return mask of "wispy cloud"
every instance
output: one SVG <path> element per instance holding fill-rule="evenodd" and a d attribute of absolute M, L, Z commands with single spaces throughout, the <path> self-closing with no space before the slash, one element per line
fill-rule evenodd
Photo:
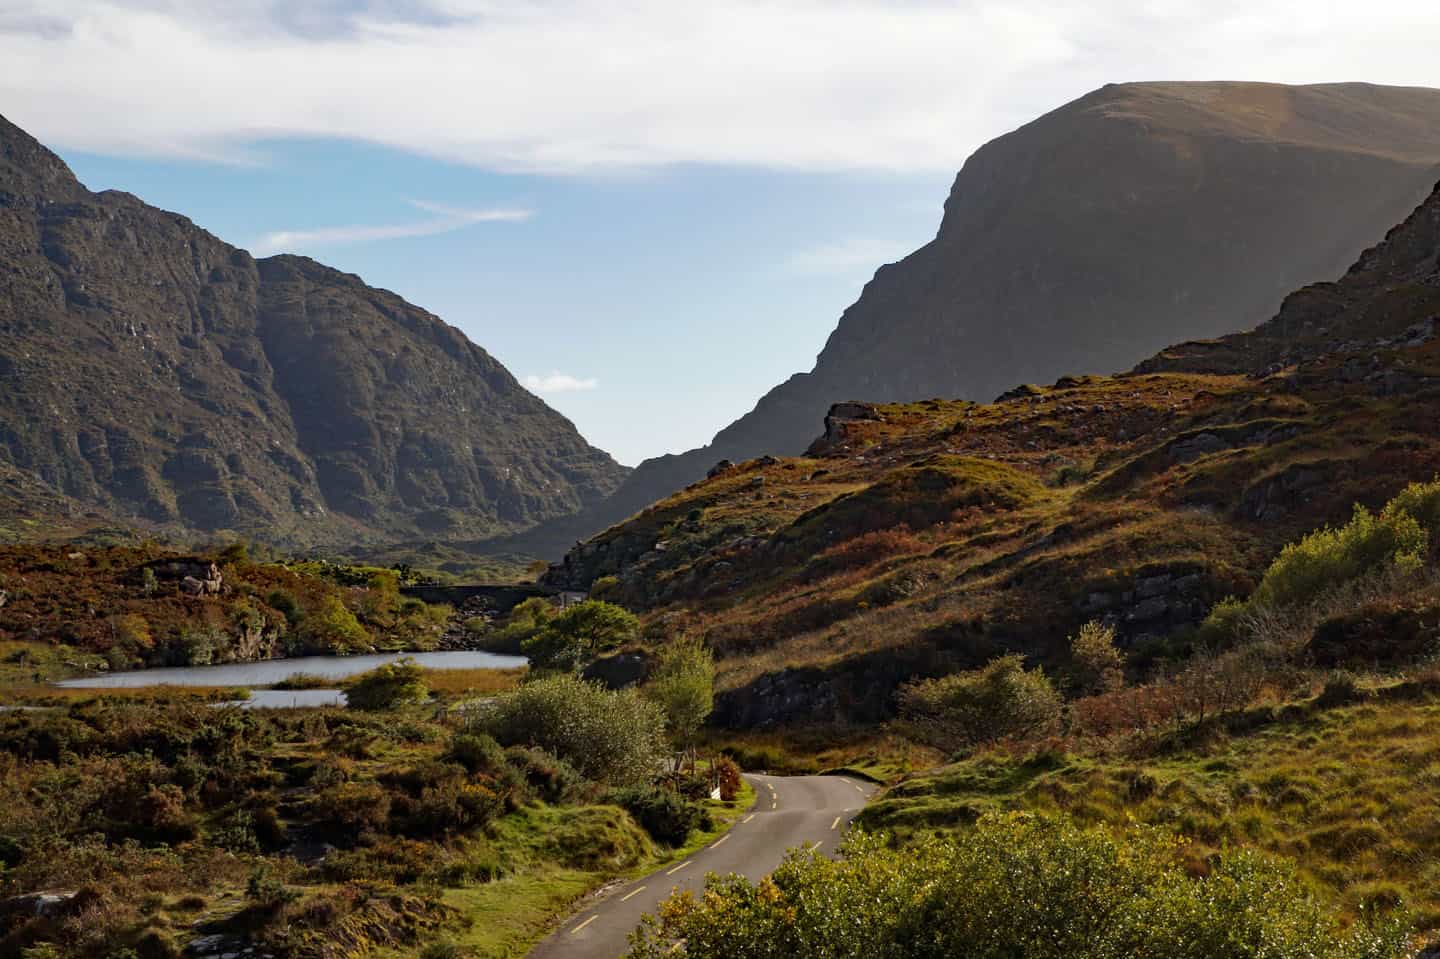
<path fill-rule="evenodd" d="M 530 374 L 524 378 L 523 383 L 526 388 L 537 394 L 548 394 L 569 392 L 590 391 L 598 388 L 600 382 L 595 378 L 580 378 L 553 370 L 549 375 Z"/>
<path fill-rule="evenodd" d="M 786 268 L 792 272 L 811 275 L 844 275 L 858 273 L 871 273 L 881 265 L 901 259 L 913 249 L 913 244 L 868 237 L 850 237 L 796 252 L 783 261 Z"/>
<path fill-rule="evenodd" d="M 253 253 L 262 256 L 282 252 L 442 234 L 485 222 L 518 222 L 531 219 L 533 210 L 502 208 L 474 210 L 454 208 L 417 200 L 409 200 L 409 205 L 434 215 L 429 219 L 406 223 L 383 225 L 356 225 L 277 231 L 266 234 L 253 244 Z"/>

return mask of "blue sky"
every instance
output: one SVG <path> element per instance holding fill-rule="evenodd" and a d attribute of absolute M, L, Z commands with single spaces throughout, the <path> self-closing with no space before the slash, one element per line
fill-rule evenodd
<path fill-rule="evenodd" d="M 1297 83 L 1353 80 L 1440 87 L 1440 7 L 1431 0 L 1211 0 L 718 0 L 6 0 L 0 7 L 0 111 L 58 151 L 91 188 L 123 188 L 256 252 L 302 252 L 395 291 L 462 328 L 623 463 L 702 444 L 790 373 L 808 369 L 839 316 L 877 267 L 932 238 L 953 173 L 979 144 L 1108 81 L 1233 78 Z"/>

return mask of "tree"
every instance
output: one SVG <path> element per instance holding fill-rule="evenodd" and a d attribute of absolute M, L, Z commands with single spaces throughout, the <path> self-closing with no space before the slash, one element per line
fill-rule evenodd
<path fill-rule="evenodd" d="M 1115 645 L 1115 632 L 1114 627 L 1093 621 L 1084 625 L 1071 640 L 1071 650 L 1081 690 L 1089 695 L 1109 692 L 1124 686 L 1125 657 Z"/>
<path fill-rule="evenodd" d="M 598 656 L 636 638 L 639 632 L 639 620 L 623 608 L 601 600 L 586 600 L 563 610 L 544 623 L 535 634 L 522 642 L 521 647 L 530 660 L 532 670 L 576 673 Z"/>
<path fill-rule="evenodd" d="M 665 738 L 665 719 L 662 710 L 633 689 L 612 691 L 569 674 L 537 679 L 497 698 L 475 721 L 479 731 L 487 732 L 503 746 L 537 746 L 572 764 L 585 777 L 617 786 L 645 785 L 661 770 L 668 748 Z"/>
<path fill-rule="evenodd" d="M 676 745 L 685 748 L 691 745 L 696 734 L 713 709 L 713 685 L 715 670 L 712 654 L 700 639 L 682 635 L 661 650 L 653 675 L 642 691 L 647 697 L 658 704 L 665 712 L 668 732 Z"/>
<path fill-rule="evenodd" d="M 348 707 L 370 711 L 391 709 L 400 705 L 425 701 L 430 694 L 421 668 L 411 657 L 404 657 L 393 662 L 384 664 L 353 679 L 344 685 Z"/>

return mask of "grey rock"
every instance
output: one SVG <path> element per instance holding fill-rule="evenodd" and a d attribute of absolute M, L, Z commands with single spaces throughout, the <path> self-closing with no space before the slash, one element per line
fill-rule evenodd
<path fill-rule="evenodd" d="M 1157 596 L 1145 599 L 1129 609 L 1125 615 L 1126 622 L 1145 622 L 1161 618 L 1170 611 L 1170 603 L 1166 598 Z"/>
<path fill-rule="evenodd" d="M 1204 456 L 1229 449 L 1231 445 L 1214 433 L 1202 433 L 1195 436 L 1176 441 L 1171 447 L 1169 452 L 1172 463 L 1179 464 L 1189 463 Z"/>

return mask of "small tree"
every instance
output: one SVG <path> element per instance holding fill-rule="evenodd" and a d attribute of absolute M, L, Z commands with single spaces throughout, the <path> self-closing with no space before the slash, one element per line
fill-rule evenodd
<path fill-rule="evenodd" d="M 635 638 L 639 632 L 639 620 L 623 608 L 601 600 L 587 600 L 563 610 L 548 621 L 533 635 L 522 643 L 522 649 L 530 658 L 532 670 L 577 673 L 599 655 Z"/>
<path fill-rule="evenodd" d="M 1125 657 L 1115 645 L 1115 630 L 1112 626 L 1093 621 L 1084 625 L 1071 640 L 1071 652 L 1081 690 L 1088 694 L 1106 693 L 1121 688 L 1124 684 Z"/>
<path fill-rule="evenodd" d="M 910 684 L 900 690 L 900 711 L 920 739 L 949 752 L 964 749 L 1005 738 L 1035 735 L 1053 728 L 1061 714 L 1061 698 L 1040 668 L 1026 671 L 1021 654 L 1010 654 L 993 660 L 983 668 Z"/>
<path fill-rule="evenodd" d="M 404 657 L 394 662 L 384 664 L 349 681 L 344 687 L 348 707 L 364 710 L 385 710 L 409 703 L 426 701 L 430 693 L 421 668 L 412 658 Z"/>
<path fill-rule="evenodd" d="M 663 648 L 651 678 L 642 692 L 664 710 L 669 734 L 676 745 L 684 749 L 691 747 L 696 734 L 713 709 L 713 686 L 715 670 L 712 654 L 700 638 L 681 636 Z"/>
<path fill-rule="evenodd" d="M 344 653 L 369 648 L 373 642 L 370 634 L 335 594 L 326 594 L 315 607 L 307 612 L 302 622 L 301 631 L 302 640 L 308 648 L 319 651 Z"/>
<path fill-rule="evenodd" d="M 498 627 L 490 631 L 486 641 L 486 647 L 501 652 L 522 652 L 525 643 L 537 635 L 557 614 L 557 609 L 550 601 L 542 597 L 530 597 L 513 608 Z"/>

